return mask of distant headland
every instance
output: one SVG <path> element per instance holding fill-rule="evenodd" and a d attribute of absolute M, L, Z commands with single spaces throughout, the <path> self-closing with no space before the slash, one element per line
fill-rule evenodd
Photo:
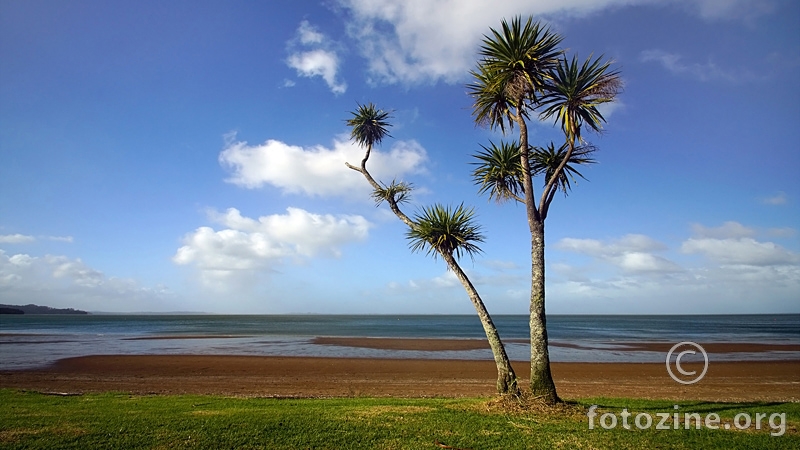
<path fill-rule="evenodd" d="M 84 315 L 89 314 L 88 312 L 71 308 L 62 309 L 36 305 L 32 304 L 24 305 L 10 305 L 0 304 L 0 314 L 38 314 L 61 315 L 69 314 L 72 315 Z"/>

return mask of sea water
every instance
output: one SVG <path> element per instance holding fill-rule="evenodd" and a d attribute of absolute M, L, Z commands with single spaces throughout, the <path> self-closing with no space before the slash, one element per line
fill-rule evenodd
<path fill-rule="evenodd" d="M 93 315 L 0 315 L 0 370 L 41 367 L 67 357 L 104 354 L 203 354 L 445 359 L 493 359 L 490 350 L 431 351 L 389 350 L 314 343 L 314 338 L 323 336 L 350 337 L 467 339 L 485 339 L 483 328 L 475 315 Z M 631 350 L 619 344 L 649 342 L 676 343 L 684 341 L 733 343 L 800 344 L 800 314 L 777 315 L 554 315 L 546 317 L 551 359 L 555 362 L 664 362 L 665 352 Z M 511 360 L 527 361 L 530 357 L 528 315 L 498 315 L 493 317 Z M 800 360 L 800 352 L 793 351 L 718 353 L 711 356 L 715 360 Z"/>

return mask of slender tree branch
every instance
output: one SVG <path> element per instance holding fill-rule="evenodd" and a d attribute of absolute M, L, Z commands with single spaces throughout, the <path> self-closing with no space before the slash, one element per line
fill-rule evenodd
<path fill-rule="evenodd" d="M 381 188 L 380 184 L 373 178 L 367 169 L 366 166 L 368 160 L 371 152 L 371 146 L 368 146 L 364 157 L 361 162 L 361 167 L 356 167 L 346 162 L 344 163 L 347 167 L 363 174 L 374 190 L 380 190 Z M 393 213 L 410 228 L 414 228 L 414 223 L 400 208 L 395 198 L 385 198 Z"/>
<path fill-rule="evenodd" d="M 510 198 L 512 198 L 518 202 L 524 205 L 526 203 L 524 198 L 522 198 L 514 194 L 508 194 Z"/>
<path fill-rule="evenodd" d="M 550 190 L 550 192 L 549 196 L 547 199 L 541 211 L 542 220 L 545 220 L 548 214 L 549 210 L 549 208 L 558 189 L 554 188 Z"/>
<path fill-rule="evenodd" d="M 345 165 L 349 168 L 363 174 L 362 170 L 358 167 L 354 166 L 347 162 L 345 162 Z"/>
<path fill-rule="evenodd" d="M 543 191 L 539 208 L 542 213 L 542 220 L 546 219 L 546 213 L 557 189 L 557 181 L 571 157 L 575 147 L 575 136 L 568 136 L 568 140 L 569 144 L 567 152 L 563 159 L 547 183 Z"/>

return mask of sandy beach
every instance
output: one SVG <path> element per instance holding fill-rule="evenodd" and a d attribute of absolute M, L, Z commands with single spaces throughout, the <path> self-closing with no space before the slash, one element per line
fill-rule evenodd
<path fill-rule="evenodd" d="M 299 357 L 193 355 L 94 355 L 63 359 L 48 367 L 32 370 L 0 371 L 0 388 L 18 388 L 45 392 L 72 393 L 115 391 L 142 395 L 186 393 L 268 397 L 338 397 L 361 396 L 440 397 L 490 396 L 494 394 L 495 368 L 493 361 Z M 566 399 L 597 397 L 625 397 L 717 401 L 800 401 L 800 360 L 786 361 L 759 361 L 715 362 L 710 364 L 706 376 L 697 384 L 681 385 L 670 378 L 663 363 L 552 363 L 552 370 L 560 395 Z M 375 348 L 442 350 L 470 348 L 484 344 L 478 341 L 423 339 L 359 339 L 355 342 L 345 342 L 343 338 L 318 338 L 318 344 L 371 346 Z M 733 345 L 718 344 L 713 351 L 760 351 L 776 350 L 775 346 L 757 344 Z M 528 362 L 512 363 L 523 384 L 529 376 Z M 658 344 L 629 344 L 641 349 L 660 348 Z M 685 365 L 689 369 L 698 367 Z"/>

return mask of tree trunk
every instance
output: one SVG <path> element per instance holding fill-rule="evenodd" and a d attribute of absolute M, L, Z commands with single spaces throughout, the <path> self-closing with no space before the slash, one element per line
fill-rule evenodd
<path fill-rule="evenodd" d="M 477 312 L 479 318 L 483 326 L 486 336 L 491 348 L 497 368 L 498 376 L 496 385 L 498 393 L 519 396 L 520 392 L 517 382 L 516 376 L 496 328 L 484 304 L 477 291 L 451 254 L 442 254 L 449 268 L 453 271 L 464 287 Z"/>
<path fill-rule="evenodd" d="M 482 324 L 495 360 L 498 372 L 498 377 L 496 385 L 498 392 L 502 395 L 520 396 L 520 392 L 516 377 L 507 355 L 503 344 L 487 310 L 477 291 L 451 254 L 439 253 L 461 282 L 474 306 Z M 366 164 L 370 155 L 371 145 L 369 145 L 364 158 L 362 159 L 360 168 L 345 162 L 347 167 L 363 174 L 372 187 L 377 190 L 380 186 L 367 170 Z M 416 224 L 401 211 L 395 199 L 386 199 L 395 215 L 408 226 L 413 229 Z"/>
<path fill-rule="evenodd" d="M 531 283 L 530 316 L 529 320 L 531 347 L 531 373 L 530 384 L 533 395 L 541 398 L 548 403 L 556 403 L 560 401 L 557 395 L 555 385 L 551 376 L 545 310 L 545 278 L 544 217 L 536 207 L 534 201 L 534 194 L 529 162 L 529 150 L 527 125 L 519 106 L 515 120 L 520 130 L 520 150 L 521 164 L 523 168 L 523 184 L 525 191 L 525 200 L 526 212 L 531 238 Z"/>
<path fill-rule="evenodd" d="M 546 325 L 545 304 L 545 254 L 544 225 L 543 221 L 537 221 L 536 226 L 532 228 L 531 241 L 532 263 L 530 313 L 531 367 L 530 385 L 533 394 L 549 403 L 556 403 L 560 401 L 551 373 Z"/>

